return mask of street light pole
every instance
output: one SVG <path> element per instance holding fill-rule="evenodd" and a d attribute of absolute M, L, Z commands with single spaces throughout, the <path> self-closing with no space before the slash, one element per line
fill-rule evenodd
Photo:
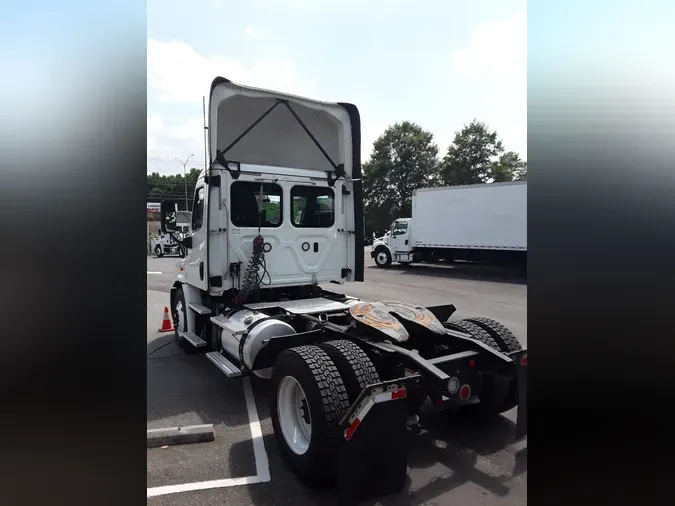
<path fill-rule="evenodd" d="M 178 158 L 175 159 L 180 162 L 183 165 L 184 169 L 184 173 L 185 193 L 185 201 L 186 211 L 189 211 L 188 204 L 188 200 L 187 181 L 186 166 L 190 159 L 195 154 L 191 154 L 184 162 Z"/>

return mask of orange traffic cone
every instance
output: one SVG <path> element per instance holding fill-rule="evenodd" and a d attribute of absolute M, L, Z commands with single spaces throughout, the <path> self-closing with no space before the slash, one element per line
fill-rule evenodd
<path fill-rule="evenodd" d="M 165 307 L 164 312 L 162 324 L 160 329 L 158 330 L 161 332 L 169 332 L 174 331 L 174 328 L 169 314 L 168 307 Z"/>

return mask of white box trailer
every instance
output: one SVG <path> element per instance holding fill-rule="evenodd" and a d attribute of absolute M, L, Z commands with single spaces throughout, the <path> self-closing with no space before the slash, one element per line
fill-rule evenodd
<path fill-rule="evenodd" d="M 394 222 L 389 236 L 376 241 L 371 254 L 379 267 L 388 267 L 393 262 L 404 264 L 423 261 L 458 260 L 503 264 L 525 264 L 527 248 L 527 182 L 510 182 L 436 188 L 418 189 L 413 193 L 412 206 L 412 218 L 402 218 Z"/>

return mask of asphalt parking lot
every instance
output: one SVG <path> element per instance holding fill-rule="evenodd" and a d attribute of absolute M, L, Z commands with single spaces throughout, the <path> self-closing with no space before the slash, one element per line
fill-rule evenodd
<path fill-rule="evenodd" d="M 272 431 L 265 383 L 254 380 L 228 380 L 202 355 L 184 355 L 173 342 L 173 333 L 159 333 L 163 310 L 168 304 L 168 295 L 179 257 L 148 257 L 148 261 L 147 396 L 148 429 L 209 423 L 215 425 L 215 442 L 148 449 L 148 504 L 187 506 L 280 504 L 297 505 L 330 505 L 336 503 L 329 492 L 319 492 L 307 489 L 283 466 Z M 408 442 L 408 483 L 403 493 L 365 504 L 402 505 L 461 504 L 482 505 L 521 505 L 527 502 L 527 440 L 515 442 L 515 409 L 487 425 L 478 427 L 447 416 L 421 415 L 425 431 L 418 435 L 410 435 Z M 524 280 L 507 271 L 485 267 L 452 265 L 377 269 L 366 254 L 366 282 L 326 288 L 369 300 L 396 299 L 426 305 L 453 303 L 458 307 L 457 317 L 486 316 L 498 320 L 511 329 L 523 345 L 527 345 L 526 305 L 527 287 Z"/>

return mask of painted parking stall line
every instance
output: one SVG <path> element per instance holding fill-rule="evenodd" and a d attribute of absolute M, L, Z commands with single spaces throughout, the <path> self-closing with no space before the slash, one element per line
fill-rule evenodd
<path fill-rule="evenodd" d="M 268 457 L 264 445 L 262 431 L 250 378 L 242 379 L 247 410 L 256 466 L 256 476 L 232 478 L 154 487 L 147 489 L 147 498 L 177 493 L 256 484 L 269 482 L 271 478 Z"/>

